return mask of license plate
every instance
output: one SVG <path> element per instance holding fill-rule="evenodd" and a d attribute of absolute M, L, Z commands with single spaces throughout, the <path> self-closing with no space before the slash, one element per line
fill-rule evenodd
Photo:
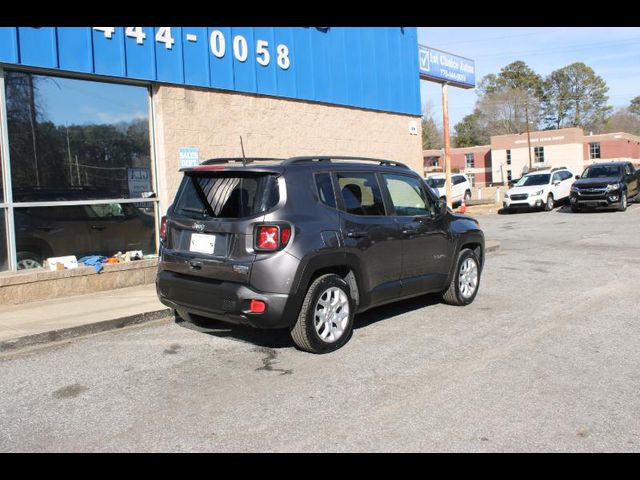
<path fill-rule="evenodd" d="M 214 235 L 200 234 L 196 233 L 192 233 L 190 241 L 190 251 L 195 252 L 208 254 L 212 255 L 214 252 L 216 236 Z"/>

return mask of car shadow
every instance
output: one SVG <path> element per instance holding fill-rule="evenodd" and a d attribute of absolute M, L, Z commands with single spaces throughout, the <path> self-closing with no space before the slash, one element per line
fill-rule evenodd
<path fill-rule="evenodd" d="M 194 316 L 189 321 L 176 316 L 174 320 L 175 324 L 183 328 L 213 336 L 251 344 L 261 347 L 276 349 L 296 347 L 289 334 L 289 329 L 259 329 L 246 326 L 227 323 L 217 320 Z M 427 294 L 404 301 L 380 306 L 356 315 L 354 321 L 354 330 L 358 330 L 378 322 L 382 321 L 419 309 L 441 303 L 441 297 L 437 294 Z"/>
<path fill-rule="evenodd" d="M 573 212 L 570 205 L 564 205 L 556 210 L 560 213 L 571 214 L 577 215 L 584 214 L 590 214 L 606 212 L 613 212 L 618 211 L 614 208 L 601 207 L 599 208 L 593 208 L 584 207 L 578 212 Z"/>

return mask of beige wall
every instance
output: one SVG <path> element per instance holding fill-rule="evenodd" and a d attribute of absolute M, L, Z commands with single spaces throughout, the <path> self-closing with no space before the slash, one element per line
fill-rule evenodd
<path fill-rule="evenodd" d="M 567 167 L 573 174 L 580 174 L 583 170 L 583 147 L 582 143 L 572 143 L 574 144 L 536 145 L 535 146 L 544 146 L 545 159 L 544 163 L 535 163 L 534 145 L 533 144 L 531 150 L 532 166 Z M 524 165 L 529 165 L 529 158 L 527 146 L 523 148 L 511 148 L 511 165 L 506 165 L 506 149 L 500 149 L 492 150 L 492 163 L 493 175 L 492 179 L 493 183 L 501 183 L 507 179 L 507 170 L 511 170 L 513 179 L 521 178 Z"/>
<path fill-rule="evenodd" d="M 160 199 L 160 209 L 163 214 L 172 200 L 180 181 L 178 152 L 180 147 L 198 147 L 201 160 L 214 157 L 241 156 L 239 136 L 242 134 L 246 156 L 281 157 L 328 154 L 379 157 L 403 162 L 422 175 L 421 124 L 418 117 L 255 95 L 162 85 L 153 85 L 155 152 L 158 168 L 158 192 Z M 417 136 L 409 133 L 409 122 L 417 123 Z"/>

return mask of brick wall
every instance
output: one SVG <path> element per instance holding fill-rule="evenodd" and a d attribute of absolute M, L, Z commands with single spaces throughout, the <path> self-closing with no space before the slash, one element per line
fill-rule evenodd
<path fill-rule="evenodd" d="M 154 124 L 156 155 L 158 166 L 158 187 L 161 204 L 160 209 L 164 212 L 173 198 L 182 176 L 179 172 L 179 147 L 198 147 L 201 160 L 214 157 L 241 156 L 240 138 L 242 134 L 246 156 L 281 157 L 330 154 L 378 157 L 404 162 L 417 172 L 422 173 L 421 125 L 418 117 L 255 95 L 162 85 L 154 85 L 153 90 Z M 418 128 L 418 135 L 409 134 L 409 124 L 414 120 Z"/>

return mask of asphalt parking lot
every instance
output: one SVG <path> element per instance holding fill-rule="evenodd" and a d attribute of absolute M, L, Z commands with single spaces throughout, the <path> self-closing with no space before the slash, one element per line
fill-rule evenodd
<path fill-rule="evenodd" d="M 296 350 L 285 332 L 263 332 L 217 324 L 215 328 L 163 322 L 98 335 L 0 358 L 0 451 L 337 451 L 640 451 L 640 345 L 638 275 L 640 268 L 640 205 L 632 204 L 626 212 L 570 213 L 567 208 L 544 212 L 478 216 L 487 237 L 501 242 L 501 249 L 488 257 L 475 303 L 465 308 L 443 305 L 433 295 L 373 310 L 356 317 L 354 336 L 344 348 L 328 355 L 312 355 Z"/>

